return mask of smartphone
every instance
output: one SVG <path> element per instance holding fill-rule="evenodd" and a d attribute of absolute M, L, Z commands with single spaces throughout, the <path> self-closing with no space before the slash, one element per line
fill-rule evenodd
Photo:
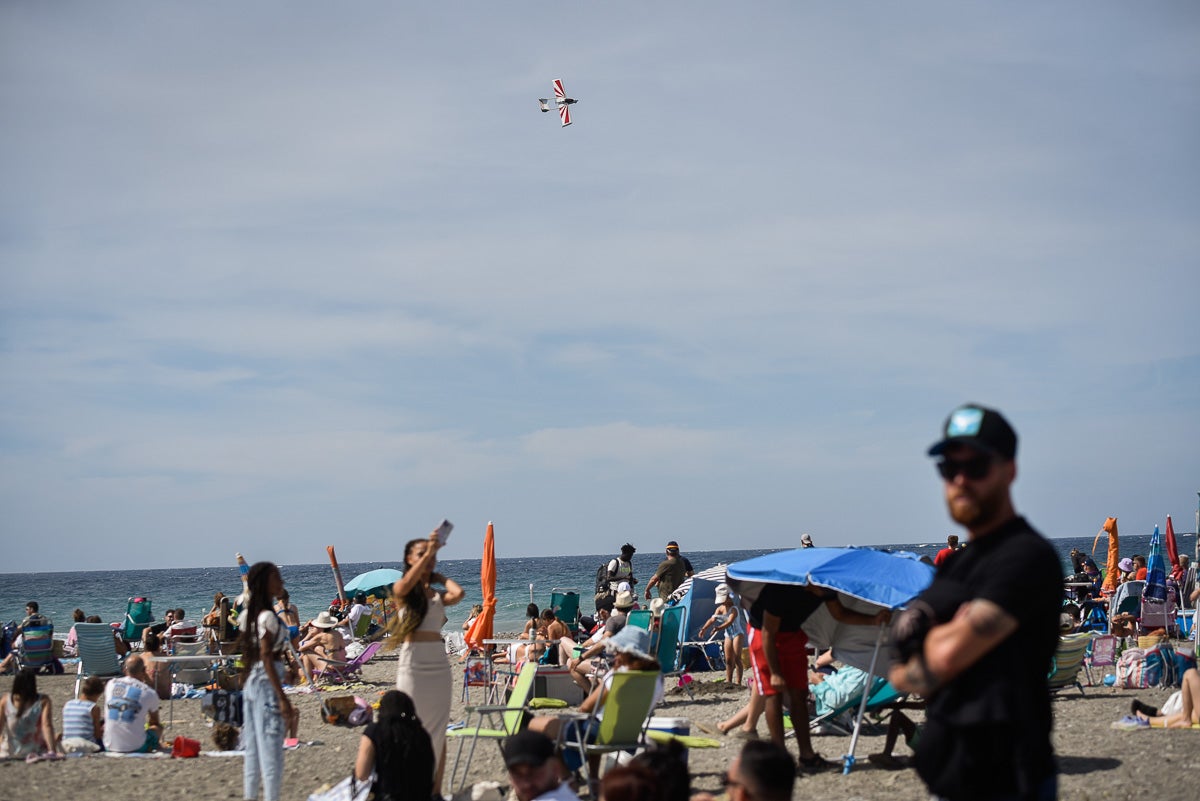
<path fill-rule="evenodd" d="M 454 527 L 450 521 L 443 519 L 434 531 L 440 546 L 445 546 L 448 540 L 450 534 Z"/>

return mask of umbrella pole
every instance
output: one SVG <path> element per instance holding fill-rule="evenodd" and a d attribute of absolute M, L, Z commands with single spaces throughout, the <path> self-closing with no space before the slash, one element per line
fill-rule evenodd
<path fill-rule="evenodd" d="M 865 685 L 850 743 L 848 754 L 844 756 L 843 775 L 848 775 L 855 764 L 855 751 L 858 738 L 860 733 L 861 725 L 871 693 L 871 689 L 878 658 L 886 627 L 881 622 Z"/>

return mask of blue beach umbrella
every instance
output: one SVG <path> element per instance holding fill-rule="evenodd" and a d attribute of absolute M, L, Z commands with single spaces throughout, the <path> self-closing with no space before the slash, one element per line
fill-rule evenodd
<path fill-rule="evenodd" d="M 896 610 L 913 599 L 932 582 L 934 570 L 910 552 L 888 552 L 867 548 L 806 548 L 765 555 L 730 565 L 727 571 L 727 582 L 742 596 L 744 605 L 751 605 L 766 584 L 819 587 L 838 592 L 843 605 L 858 611 Z M 886 641 L 887 627 L 847 625 L 836 622 L 823 603 L 802 625 L 810 640 L 819 647 L 832 647 L 835 658 L 866 671 L 867 677 L 865 688 L 870 688 L 876 671 L 879 653 Z M 854 753 L 869 694 L 864 690 L 843 772 L 849 773 L 855 762 Z"/>
<path fill-rule="evenodd" d="M 746 589 L 738 591 L 753 602 L 763 584 L 810 585 L 833 590 L 877 607 L 894 610 L 901 607 L 927 587 L 932 582 L 933 568 L 909 552 L 889 552 L 868 548 L 807 548 L 768 554 L 732 564 L 728 569 L 728 577 Z"/>
<path fill-rule="evenodd" d="M 347 582 L 344 588 L 347 595 L 352 595 L 358 592 L 362 592 L 368 594 L 390 594 L 390 590 L 395 581 L 401 578 L 403 574 L 399 570 L 388 568 L 380 568 L 360 574 Z M 385 593 L 375 592 L 381 589 L 386 590 Z"/>
<path fill-rule="evenodd" d="M 1146 582 L 1143 593 L 1143 598 L 1161 603 L 1166 601 L 1167 593 L 1165 563 L 1159 528 L 1156 524 L 1151 537 L 1149 554 L 1147 562 L 1147 573 Z"/>

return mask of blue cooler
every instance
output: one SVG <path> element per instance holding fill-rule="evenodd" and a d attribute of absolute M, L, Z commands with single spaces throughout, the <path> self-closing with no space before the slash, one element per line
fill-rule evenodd
<path fill-rule="evenodd" d="M 1194 623 L 1194 619 L 1195 609 L 1182 609 L 1177 611 L 1177 621 L 1182 638 L 1190 639 L 1192 627 Z"/>

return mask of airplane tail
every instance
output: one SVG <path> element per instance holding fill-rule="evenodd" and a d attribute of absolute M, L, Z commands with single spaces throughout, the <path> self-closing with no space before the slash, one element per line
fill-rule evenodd
<path fill-rule="evenodd" d="M 539 98 L 538 101 L 540 108 L 541 112 L 549 112 L 551 109 L 549 105 L 549 100 L 544 98 Z"/>

